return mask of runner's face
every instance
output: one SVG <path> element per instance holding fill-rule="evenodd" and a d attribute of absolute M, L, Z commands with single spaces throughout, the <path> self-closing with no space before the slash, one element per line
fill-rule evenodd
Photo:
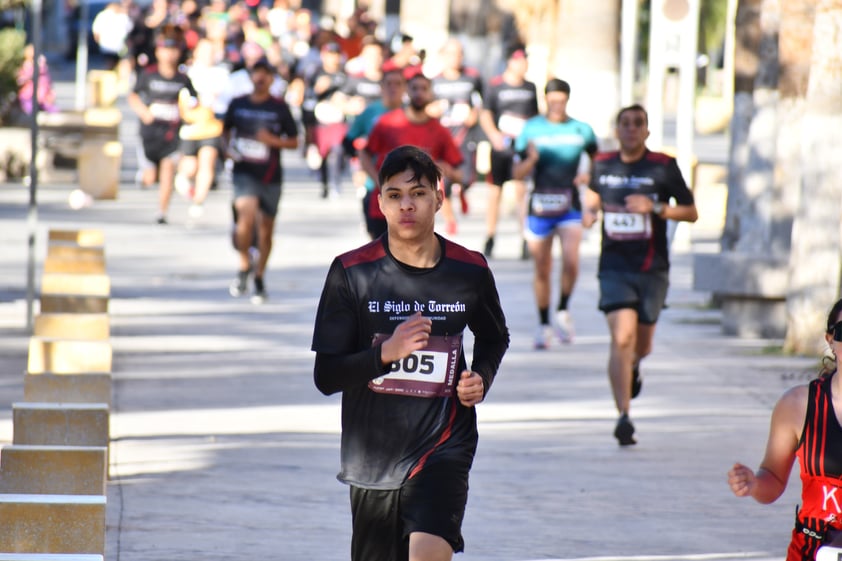
<path fill-rule="evenodd" d="M 406 88 L 405 80 L 401 74 L 397 72 L 390 72 L 384 76 L 382 83 L 382 92 L 384 104 L 390 107 L 396 106 L 402 103 L 403 98 Z"/>
<path fill-rule="evenodd" d="M 528 62 L 527 58 L 523 57 L 511 57 L 508 62 L 508 69 L 510 73 L 521 79 L 525 77 L 528 70 Z"/>
<path fill-rule="evenodd" d="M 322 51 L 322 61 L 324 70 L 331 73 L 335 73 L 340 69 L 341 65 L 341 54 L 327 51 Z"/>
<path fill-rule="evenodd" d="M 269 90 L 275 77 L 269 72 L 261 67 L 252 71 L 251 77 L 254 87 L 254 92 L 261 95 L 269 92 Z"/>
<path fill-rule="evenodd" d="M 565 119 L 567 115 L 566 110 L 569 97 L 566 93 L 559 91 L 547 93 L 545 97 L 546 101 L 548 118 L 552 121 L 561 121 Z"/>
<path fill-rule="evenodd" d="M 176 47 L 165 47 L 161 46 L 156 48 L 155 53 L 158 64 L 167 67 L 175 67 L 178 63 L 180 56 L 180 50 Z"/>
<path fill-rule="evenodd" d="M 413 179 L 413 173 L 410 169 L 386 179 L 379 192 L 379 203 L 388 225 L 389 236 L 404 240 L 423 239 L 427 236 L 432 235 L 434 229 L 435 215 L 442 202 L 442 195 L 436 186 L 431 185 L 428 178 L 419 178 Z"/>
<path fill-rule="evenodd" d="M 458 70 L 462 67 L 463 57 L 461 46 L 454 43 L 450 43 L 444 47 L 442 54 L 443 64 L 446 69 L 453 70 Z"/>
<path fill-rule="evenodd" d="M 408 83 L 408 92 L 412 108 L 419 111 L 424 109 L 433 99 L 432 91 L 430 82 L 424 78 L 415 78 Z"/>
<path fill-rule="evenodd" d="M 636 110 L 626 110 L 619 118 L 616 127 L 616 134 L 622 150 L 627 151 L 634 151 L 640 149 L 644 144 L 649 135 L 648 125 L 646 121 L 646 116 L 642 111 Z"/>
<path fill-rule="evenodd" d="M 832 330 L 825 335 L 826 341 L 833 354 L 837 357 L 837 361 L 839 360 L 839 356 L 842 355 L 842 342 L 837 336 L 837 331 L 842 336 L 842 318 L 842 313 L 836 319 L 837 322 Z"/>

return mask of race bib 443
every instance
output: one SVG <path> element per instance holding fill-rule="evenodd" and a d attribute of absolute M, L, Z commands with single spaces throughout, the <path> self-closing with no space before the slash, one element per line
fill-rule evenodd
<path fill-rule="evenodd" d="M 372 391 L 379 393 L 427 398 L 440 397 L 449 397 L 453 395 L 462 341 L 462 334 L 442 336 L 431 336 L 425 348 L 414 352 L 401 360 L 392 363 L 389 373 L 370 381 L 368 386 Z M 372 344 L 376 345 L 387 339 L 390 335 L 377 333 Z"/>

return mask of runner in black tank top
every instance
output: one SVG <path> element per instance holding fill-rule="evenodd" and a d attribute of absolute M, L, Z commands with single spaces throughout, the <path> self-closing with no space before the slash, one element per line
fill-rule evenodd
<path fill-rule="evenodd" d="M 775 405 L 765 457 L 756 473 L 739 462 L 729 471 L 729 485 L 736 496 L 752 496 L 760 503 L 772 503 L 784 492 L 794 461 L 798 457 L 802 487 L 801 501 L 787 554 L 786 561 L 814 561 L 820 547 L 831 542 L 842 551 L 842 444 L 842 428 L 838 411 L 842 405 L 842 382 L 838 373 L 842 351 L 842 299 L 833 306 L 828 316 L 825 337 L 835 363 L 826 369 L 822 376 L 806 385 L 797 386 L 787 391 Z"/>

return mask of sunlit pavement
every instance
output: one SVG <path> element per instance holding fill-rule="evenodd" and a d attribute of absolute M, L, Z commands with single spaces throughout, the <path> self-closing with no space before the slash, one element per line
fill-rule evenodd
<path fill-rule="evenodd" d="M 168 226 L 154 225 L 156 192 L 135 189 L 127 168 L 118 198 L 72 212 L 66 202 L 72 185 L 40 186 L 36 254 L 42 261 L 48 228 L 96 227 L 105 231 L 107 265 L 113 287 L 114 396 L 107 559 L 123 561 L 257 559 L 336 561 L 349 558 L 350 524 L 347 488 L 334 480 L 338 465 L 339 396 L 324 397 L 313 388 L 310 340 L 316 302 L 331 257 L 364 242 L 359 203 L 349 183 L 339 200 L 321 200 L 318 186 L 296 153 L 285 155 L 288 173 L 266 285 L 271 298 L 263 307 L 227 295 L 237 262 L 230 246 L 229 187 L 213 192 L 203 218 L 187 225 L 187 201 L 175 197 Z M 704 225 L 689 230 L 675 253 L 668 307 L 659 323 L 653 354 L 643 363 L 644 387 L 631 412 L 640 444 L 622 450 L 611 435 L 616 418 L 605 372 L 608 346 L 607 328 L 596 306 L 597 232 L 589 232 L 583 245 L 581 278 L 570 304 L 576 328 L 576 342 L 537 352 L 530 347 L 536 317 L 531 290 L 532 263 L 520 260 L 517 230 L 508 200 L 492 263 L 513 341 L 487 401 L 479 406 L 480 444 L 471 477 L 471 492 L 464 524 L 466 552 L 456 557 L 465 561 L 769 561 L 783 558 L 798 497 L 797 476 L 776 505 L 764 506 L 730 496 L 724 474 L 735 460 L 757 465 L 763 450 L 771 407 L 779 394 L 816 366 L 814 360 L 783 357 L 771 350 L 777 341 L 732 339 L 721 335 L 718 310 L 708 307 L 709 295 L 692 291 L 691 253 L 716 238 Z M 11 403 L 21 400 L 26 355 L 25 310 L 27 189 L 13 183 L 0 188 L 0 304 L 0 442 L 11 441 Z M 477 250 L 483 243 L 485 187 L 479 184 L 468 191 L 472 212 L 461 217 L 457 241 Z M 122 128 L 127 155 L 135 151 L 130 114 Z"/>

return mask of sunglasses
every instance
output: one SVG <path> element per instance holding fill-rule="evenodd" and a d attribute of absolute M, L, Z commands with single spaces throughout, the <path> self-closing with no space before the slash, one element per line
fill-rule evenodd
<path fill-rule="evenodd" d="M 842 342 L 842 320 L 833 325 L 828 331 L 833 333 L 833 340 L 838 342 Z"/>

